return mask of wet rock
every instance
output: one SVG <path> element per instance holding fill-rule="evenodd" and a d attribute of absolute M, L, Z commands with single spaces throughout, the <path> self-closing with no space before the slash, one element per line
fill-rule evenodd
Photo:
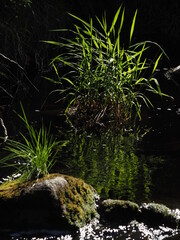
<path fill-rule="evenodd" d="M 154 226 L 164 225 L 170 227 L 174 228 L 178 228 L 179 222 L 179 221 L 176 216 L 172 211 L 171 209 L 162 204 L 152 203 L 147 203 L 149 204 L 144 203 L 141 207 L 141 220 L 146 224 Z"/>
<path fill-rule="evenodd" d="M 7 130 L 5 126 L 4 122 L 2 118 L 0 118 L 0 147 L 4 141 L 5 143 L 8 137 Z"/>
<path fill-rule="evenodd" d="M 140 212 L 140 207 L 136 203 L 129 201 L 121 200 L 117 200 L 107 199 L 109 200 L 105 200 L 101 203 L 99 211 L 101 216 L 101 220 L 104 221 L 115 222 L 119 224 L 121 224 L 126 223 L 130 221 L 138 218 L 141 211 Z"/>
<path fill-rule="evenodd" d="M 169 70 L 164 73 L 166 74 L 164 74 L 167 79 L 170 80 L 171 80 L 177 77 L 179 78 L 180 74 L 180 65 L 177 66 L 177 67 L 169 69 Z"/>
<path fill-rule="evenodd" d="M 54 174 L 32 182 L 27 182 L 23 183 L 16 180 L 0 185 L 0 229 L 30 229 L 34 228 L 61 229 L 75 230 L 83 226 L 94 217 L 98 215 L 96 210 L 95 195 L 95 190 L 89 185 L 78 179 L 69 176 Z"/>

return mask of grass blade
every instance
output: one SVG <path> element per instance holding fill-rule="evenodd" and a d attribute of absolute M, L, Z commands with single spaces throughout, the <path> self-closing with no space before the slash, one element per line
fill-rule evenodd
<path fill-rule="evenodd" d="M 136 10 L 134 15 L 132 23 L 130 32 L 129 45 L 131 45 L 132 37 L 134 32 L 136 19 L 137 15 L 137 10 Z"/>

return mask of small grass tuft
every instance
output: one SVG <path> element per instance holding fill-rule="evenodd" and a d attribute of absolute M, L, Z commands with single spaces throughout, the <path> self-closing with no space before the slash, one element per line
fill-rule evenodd
<path fill-rule="evenodd" d="M 30 180 L 38 178 L 48 174 L 55 162 L 55 157 L 58 151 L 58 147 L 59 143 L 50 133 L 50 126 L 47 131 L 43 123 L 38 132 L 32 125 L 29 124 L 29 123 L 22 105 L 21 103 L 22 116 L 18 114 L 20 118 L 24 123 L 27 130 L 28 136 L 22 133 L 20 133 L 23 139 L 22 143 L 18 141 L 14 140 L 8 139 L 4 148 L 4 150 L 8 152 L 7 156 L 1 159 L 0 158 L 0 162 L 1 166 L 10 167 L 15 167 L 17 173 L 21 175 L 21 179 L 22 178 L 26 180 Z"/>

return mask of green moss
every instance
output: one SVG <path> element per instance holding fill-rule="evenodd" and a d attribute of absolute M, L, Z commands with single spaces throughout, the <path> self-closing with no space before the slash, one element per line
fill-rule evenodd
<path fill-rule="evenodd" d="M 179 223 L 179 221 L 176 216 L 175 213 L 172 212 L 172 210 L 165 206 L 166 205 L 155 203 L 147 203 L 149 204 L 144 203 L 141 207 L 142 215 L 142 220 L 146 223 L 152 225 L 158 225 L 163 224 L 167 226 L 175 228 L 178 227 Z"/>
<path fill-rule="evenodd" d="M 48 179 L 50 179 L 54 177 L 59 176 L 58 174 L 50 174 L 52 175 L 47 175 L 42 178 L 37 179 L 32 181 L 24 181 L 24 180 L 20 178 L 13 180 L 5 182 L 1 184 L 0 185 L 0 198 L 8 199 L 13 197 L 16 196 L 20 196 L 21 192 L 28 187 L 33 185 L 36 182 L 42 181 Z"/>
<path fill-rule="evenodd" d="M 0 198 L 7 199 L 9 199 L 13 197 L 16 197 L 20 196 L 22 190 L 27 187 L 30 183 L 31 182 L 23 182 L 19 180 L 21 179 L 17 179 L 15 180 L 14 180 L 2 183 L 0 186 Z"/>
<path fill-rule="evenodd" d="M 81 179 L 77 179 L 72 177 L 66 176 L 64 176 L 69 185 L 69 186 L 66 190 L 64 196 L 61 195 L 60 198 L 61 203 L 65 204 L 66 208 L 65 214 L 70 223 L 73 223 L 74 220 L 76 224 L 79 227 L 83 225 L 93 217 L 97 216 L 97 213 L 95 209 L 95 198 L 94 200 L 95 191 L 91 186 L 85 183 Z"/>
<path fill-rule="evenodd" d="M 134 219 L 137 219 L 141 211 L 140 212 L 140 208 L 136 203 L 129 201 L 119 200 L 107 199 L 109 200 L 104 200 L 101 205 L 100 212 L 101 210 L 101 217 L 107 220 L 107 221 L 119 223 L 126 223 Z"/>
<path fill-rule="evenodd" d="M 119 207 L 123 209 L 131 209 L 132 211 L 137 210 L 135 211 L 140 211 L 140 210 L 139 206 L 135 203 L 130 201 L 121 200 L 117 200 L 107 199 L 109 200 L 104 200 L 103 202 L 103 206 L 108 209 L 106 210 L 109 211 L 115 208 Z"/>
<path fill-rule="evenodd" d="M 95 201 L 95 191 L 90 185 L 86 184 L 83 180 L 75 178 L 70 176 L 58 174 L 50 174 L 36 180 L 23 182 L 22 180 L 15 180 L 4 183 L 0 185 L 0 199 L 11 199 L 21 197 L 21 194 L 27 193 L 32 190 L 33 192 L 33 187 L 35 183 L 40 183 L 46 180 L 51 179 L 58 177 L 61 177 L 66 180 L 67 184 L 63 187 L 56 189 L 56 193 L 58 197 L 58 200 L 62 209 L 62 214 L 67 220 L 70 225 L 78 227 L 81 227 L 89 221 L 92 217 L 97 216 Z"/>

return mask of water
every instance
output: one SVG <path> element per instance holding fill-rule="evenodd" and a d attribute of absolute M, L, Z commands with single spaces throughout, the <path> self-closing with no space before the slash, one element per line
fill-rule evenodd
<path fill-rule="evenodd" d="M 65 131 L 58 127 L 56 128 L 56 132 L 61 141 L 60 152 L 54 170 L 63 173 L 75 176 L 83 179 L 94 187 L 102 198 L 127 199 L 140 203 L 144 202 L 153 201 L 164 204 L 173 209 L 180 209 L 180 192 L 179 187 L 180 181 L 179 172 L 180 164 L 179 160 L 180 144 L 180 140 L 179 136 L 180 132 L 179 119 L 180 121 L 179 107 L 175 105 L 164 108 L 158 107 L 151 115 L 147 115 L 145 122 L 136 130 L 128 129 L 123 134 L 115 130 L 108 130 L 104 129 L 93 132 L 87 132 L 75 133 L 73 130 Z M 53 239 L 57 240 L 64 239 L 75 239 L 79 240 L 84 239 L 127 239 L 146 239 L 150 240 L 159 239 L 167 239 L 174 236 L 180 239 L 180 235 L 179 231 L 162 226 L 157 227 L 157 229 L 151 228 L 141 223 L 134 221 L 128 225 L 112 226 L 103 225 L 95 220 L 76 233 L 67 233 L 54 231 L 48 232 L 44 230 L 25 232 L 15 232 L 4 234 L 2 239 L 25 240 L 44 240 Z"/>
<path fill-rule="evenodd" d="M 123 135 L 114 131 L 110 130 L 91 134 L 85 133 L 72 135 L 71 138 L 63 148 L 61 158 L 63 159 L 63 163 L 68 167 L 63 170 L 64 173 L 70 174 L 76 177 L 84 179 L 87 183 L 91 184 L 97 191 L 100 196 L 104 198 L 127 199 L 134 201 L 150 200 L 152 182 L 151 175 L 158 167 L 164 163 L 164 159 L 160 156 L 146 155 L 142 153 L 138 145 L 145 132 L 140 133 L 128 132 Z M 57 170 L 58 163 L 56 167 Z M 62 171 L 62 169 L 58 170 Z"/>
<path fill-rule="evenodd" d="M 177 230 L 162 226 L 159 226 L 157 229 L 153 228 L 148 228 L 144 223 L 140 223 L 133 221 L 128 225 L 111 226 L 105 225 L 100 224 L 98 220 L 94 220 L 84 227 L 79 230 L 78 232 L 73 234 L 54 231 L 49 231 L 48 233 L 44 231 L 35 232 L 31 231 L 32 232 L 26 232 L 12 233 L 10 238 L 4 238 L 2 239 L 21 240 L 86 240 L 104 240 L 108 239 L 119 240 L 137 240 L 135 239 L 142 240 L 159 240 L 168 239 L 168 237 L 179 236 L 180 232 Z"/>

